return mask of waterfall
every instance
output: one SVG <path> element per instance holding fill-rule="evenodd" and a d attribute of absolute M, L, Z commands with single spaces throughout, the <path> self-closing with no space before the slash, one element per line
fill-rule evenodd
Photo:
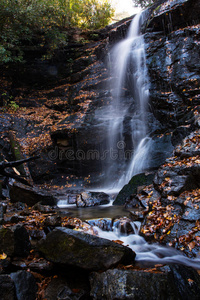
<path fill-rule="evenodd" d="M 108 164 L 107 177 L 107 184 L 115 178 L 115 174 L 118 174 L 117 182 L 113 188 L 118 190 L 131 179 L 131 177 L 143 171 L 148 168 L 148 158 L 151 145 L 151 140 L 148 136 L 148 132 L 147 107 L 149 95 L 148 77 L 145 56 L 145 45 L 143 35 L 140 34 L 140 24 L 142 20 L 142 12 L 133 18 L 126 38 L 120 42 L 112 49 L 110 54 L 111 60 L 111 75 L 114 82 L 111 88 L 112 98 L 113 100 L 110 109 L 108 136 L 108 147 L 115 155 Z"/>

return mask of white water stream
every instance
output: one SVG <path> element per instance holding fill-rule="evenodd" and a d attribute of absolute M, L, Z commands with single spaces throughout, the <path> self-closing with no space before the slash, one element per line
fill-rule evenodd
<path fill-rule="evenodd" d="M 120 228 L 113 228 L 113 231 L 104 231 L 96 226 L 95 229 L 98 233 L 98 236 L 110 240 L 118 240 L 122 241 L 124 246 L 127 246 L 133 250 L 136 254 L 136 259 L 135 257 L 136 262 L 151 264 L 165 264 L 176 263 L 181 264 L 192 267 L 196 269 L 200 270 L 200 259 L 196 258 L 195 259 L 191 259 L 185 256 L 179 251 L 172 247 L 162 246 L 158 244 L 151 244 L 147 243 L 143 237 L 139 235 L 140 227 L 140 222 L 132 222 L 131 224 L 133 228 L 134 232 L 133 234 L 122 234 Z"/>

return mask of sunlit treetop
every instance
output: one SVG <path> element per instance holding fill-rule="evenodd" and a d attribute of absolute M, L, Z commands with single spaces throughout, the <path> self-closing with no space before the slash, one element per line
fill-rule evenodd
<path fill-rule="evenodd" d="M 158 1 L 156 0 L 150 0 L 146 1 L 142 0 L 133 0 L 134 5 L 137 6 L 141 7 L 142 8 L 146 8 L 152 5 Z"/>
<path fill-rule="evenodd" d="M 109 0 L 0 0 L 0 29 L 1 33 L 0 40 L 0 63 L 6 64 L 12 62 L 22 62 L 24 54 L 23 49 L 24 45 L 33 45 L 37 38 L 37 44 L 48 49 L 50 57 L 56 48 L 64 46 L 67 44 L 68 31 L 73 27 L 78 27 L 87 30 L 92 30 L 102 28 L 109 24 L 111 19 L 114 15 L 114 11 Z"/>

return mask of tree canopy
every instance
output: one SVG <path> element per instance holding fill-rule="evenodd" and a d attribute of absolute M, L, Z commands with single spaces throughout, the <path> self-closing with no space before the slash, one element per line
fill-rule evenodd
<path fill-rule="evenodd" d="M 156 0 L 147 0 L 149 1 L 141 0 L 133 0 L 135 6 L 140 6 L 138 7 L 144 8 L 148 7 L 152 5 L 156 2 L 158 1 Z"/>
<path fill-rule="evenodd" d="M 67 35 L 69 27 L 77 27 L 85 29 L 98 29 L 107 25 L 108 25 L 114 13 L 109 0 L 99 1 L 101 0 L 0 0 L 0 29 L 1 33 L 0 40 L 0 63 L 6 64 L 12 62 L 23 62 L 24 47 L 28 45 L 34 45 L 36 40 L 39 41 L 39 45 L 48 49 L 49 56 L 57 48 L 66 45 L 67 41 Z"/>

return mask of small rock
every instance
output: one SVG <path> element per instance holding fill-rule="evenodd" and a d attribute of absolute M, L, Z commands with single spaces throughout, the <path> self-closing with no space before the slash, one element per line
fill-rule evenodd
<path fill-rule="evenodd" d="M 28 266 L 31 270 L 36 271 L 49 271 L 53 268 L 53 264 L 50 262 L 44 259 L 40 258 L 41 259 L 35 260 L 33 261 L 28 264 Z"/>
<path fill-rule="evenodd" d="M 68 299 L 73 300 L 78 300 L 83 296 L 84 292 L 85 291 L 81 291 L 78 293 L 74 293 L 68 286 L 64 286 L 59 292 L 57 296 L 57 299 L 60 300 Z"/>
<path fill-rule="evenodd" d="M 23 257 L 28 255 L 31 248 L 29 237 L 27 231 L 23 225 L 14 225 L 16 226 L 12 226 L 5 228 L 2 227 L 0 230 L 0 249 L 1 253 L 5 252 L 8 256 L 12 256 L 14 255 Z"/>
<path fill-rule="evenodd" d="M 27 272 L 22 270 L 15 273 L 11 273 L 10 276 L 11 278 L 14 282 L 15 288 L 16 290 L 17 300 L 35 300 L 36 298 L 36 294 L 38 289 L 37 286 L 36 281 L 33 275 L 29 272 Z"/>
<path fill-rule="evenodd" d="M 7 217 L 3 220 L 6 220 L 4 221 L 12 224 L 15 224 L 26 220 L 27 219 L 23 216 L 16 214 L 13 215 L 9 217 Z"/>
<path fill-rule="evenodd" d="M 9 272 L 9 271 L 11 268 L 11 262 L 9 257 L 8 257 L 5 259 L 0 260 L 0 274 L 10 273 Z"/>
<path fill-rule="evenodd" d="M 76 204 L 76 195 L 68 195 L 68 204 Z"/>
<path fill-rule="evenodd" d="M 3 300 L 16 300 L 15 295 L 15 288 L 14 283 L 9 275 L 0 275 L 0 299 Z"/>
<path fill-rule="evenodd" d="M 4 221 L 4 214 L 3 207 L 0 203 L 0 225 L 2 225 Z"/>
<path fill-rule="evenodd" d="M 0 205 L 2 208 L 3 214 L 5 214 L 7 210 L 7 203 L 3 203 L 5 202 L 1 203 Z"/>
<path fill-rule="evenodd" d="M 62 277 L 58 276 L 57 278 L 53 278 L 47 286 L 45 290 L 44 297 L 48 300 L 53 300 L 57 299 L 62 300 L 67 299 L 74 300 L 85 299 L 89 299 L 85 297 L 82 296 L 85 294 L 85 291 L 78 289 L 74 292 L 71 290 L 66 279 Z"/>
<path fill-rule="evenodd" d="M 14 253 L 16 256 L 25 257 L 28 255 L 31 249 L 31 246 L 28 233 L 26 229 L 23 225 L 15 225 L 12 230 L 14 231 L 14 242 L 15 240 L 14 247 Z"/>
<path fill-rule="evenodd" d="M 32 207 L 34 209 L 32 210 L 37 210 L 42 213 L 51 213 L 49 212 L 53 213 L 55 211 L 48 205 L 43 205 L 39 202 L 37 203 Z"/>
<path fill-rule="evenodd" d="M 21 260 L 17 260 L 13 259 L 12 264 L 14 266 L 18 268 L 16 269 L 27 269 L 28 267 L 28 266 L 25 261 Z"/>
<path fill-rule="evenodd" d="M 100 228 L 101 230 L 108 231 L 112 230 L 112 219 L 108 218 L 100 218 L 96 219 L 86 220 L 86 222 L 90 224 L 92 226 L 96 226 Z"/>
<path fill-rule="evenodd" d="M 49 216 L 45 219 L 44 224 L 46 226 L 51 226 L 55 227 L 57 226 L 61 226 L 61 217 L 57 215 L 53 215 L 55 216 Z"/>
<path fill-rule="evenodd" d="M 108 204 L 110 200 L 109 199 L 109 195 L 106 194 L 102 192 L 98 193 L 99 192 L 82 192 L 82 193 L 77 195 L 76 199 L 76 203 L 77 207 L 89 207 L 93 206 L 100 205 Z"/>
<path fill-rule="evenodd" d="M 46 237 L 46 235 L 44 231 L 45 230 L 40 229 L 42 230 L 38 229 L 31 229 L 33 230 L 29 230 L 29 234 L 32 239 L 40 240 L 41 239 Z"/>
<path fill-rule="evenodd" d="M 4 227 L 0 228 L 0 253 L 5 253 L 9 256 L 15 255 L 14 254 L 14 243 L 15 245 L 14 236 L 14 232 L 9 228 L 2 228 Z"/>
<path fill-rule="evenodd" d="M 119 232 L 123 234 L 127 234 L 134 233 L 134 226 L 132 220 L 126 217 L 120 217 L 122 218 L 114 219 L 113 222 L 113 227 L 114 227 L 118 228 Z"/>

